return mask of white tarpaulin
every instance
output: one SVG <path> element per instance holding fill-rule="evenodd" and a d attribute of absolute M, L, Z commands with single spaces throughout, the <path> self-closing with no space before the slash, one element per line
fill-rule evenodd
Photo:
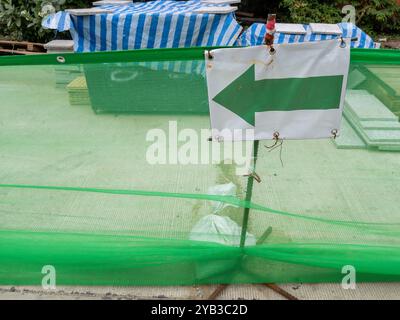
<path fill-rule="evenodd" d="M 350 59 L 350 45 L 348 41 L 344 44 L 338 39 L 318 42 L 275 45 L 275 54 L 271 55 L 267 46 L 240 48 L 217 49 L 206 53 L 207 77 L 211 122 L 212 128 L 217 130 L 212 134 L 214 139 L 237 140 L 247 139 L 242 130 L 253 129 L 255 140 L 272 139 L 277 132 L 282 139 L 307 139 L 332 137 L 333 133 L 339 131 L 346 88 Z"/>

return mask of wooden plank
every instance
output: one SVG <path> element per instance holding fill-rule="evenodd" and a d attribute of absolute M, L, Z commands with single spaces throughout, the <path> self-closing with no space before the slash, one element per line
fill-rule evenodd
<path fill-rule="evenodd" d="M 9 53 L 19 55 L 31 55 L 44 54 L 44 52 L 37 52 L 21 50 L 16 50 L 0 48 L 0 52 L 5 53 Z"/>
<path fill-rule="evenodd" d="M 44 48 L 44 44 L 40 43 L 30 42 L 24 41 L 20 41 L 4 40 L 0 40 L 0 45 L 4 45 L 2 44 L 9 45 L 15 45 L 26 46 L 31 45 L 39 47 Z"/>
<path fill-rule="evenodd" d="M 44 44 L 29 42 L 24 41 L 22 42 L 7 40 L 0 40 L 0 49 L 7 50 L 11 50 L 12 52 L 19 51 L 32 52 L 43 53 L 47 50 L 44 49 Z M 9 52 L 7 51 L 2 51 L 5 52 Z"/>
<path fill-rule="evenodd" d="M 264 285 L 272 290 L 277 293 L 284 297 L 288 300 L 299 300 L 299 299 L 288 292 L 282 288 L 275 284 L 271 283 L 265 283 Z"/>
<path fill-rule="evenodd" d="M 18 45 L 26 45 L 30 42 L 23 41 L 19 41 L 7 40 L 0 40 L 0 44 Z"/>
<path fill-rule="evenodd" d="M 216 289 L 208 296 L 207 300 L 214 300 L 220 296 L 221 294 L 228 286 L 227 284 L 219 284 Z"/>

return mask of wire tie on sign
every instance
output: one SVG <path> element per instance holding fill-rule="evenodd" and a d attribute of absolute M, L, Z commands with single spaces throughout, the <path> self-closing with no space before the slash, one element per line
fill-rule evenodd
<path fill-rule="evenodd" d="M 252 178 L 259 183 L 263 182 L 262 181 L 259 175 L 254 171 L 252 171 L 252 172 L 244 176 L 249 177 L 251 177 Z"/>
<path fill-rule="evenodd" d="M 207 55 L 209 60 L 212 60 L 214 58 L 213 55 L 212 55 L 210 50 L 207 50 Z"/>
<path fill-rule="evenodd" d="M 280 151 L 279 153 L 280 157 L 280 161 L 283 168 L 284 166 L 282 158 L 282 154 L 283 144 L 284 140 L 279 138 L 280 135 L 279 132 L 275 132 L 273 135 L 273 140 L 275 140 L 274 144 L 270 146 L 266 146 L 265 144 L 265 148 L 269 149 L 268 153 L 274 150 L 279 147 L 280 147 Z"/>
<path fill-rule="evenodd" d="M 268 149 L 272 149 L 277 146 L 279 141 L 280 141 L 279 136 L 279 132 L 275 132 L 273 135 L 274 144 L 270 146 L 266 146 L 266 145 L 264 146 Z"/>
<path fill-rule="evenodd" d="M 341 37 L 340 40 L 341 41 L 340 46 L 342 48 L 346 48 L 347 45 L 343 37 Z M 351 42 L 356 42 L 358 41 L 358 37 L 353 37 L 351 38 L 350 39 Z"/>
<path fill-rule="evenodd" d="M 262 181 L 260 177 L 256 172 L 252 172 L 250 175 L 250 177 L 251 177 L 259 183 L 263 182 Z"/>
<path fill-rule="evenodd" d="M 333 137 L 333 139 L 336 139 L 337 138 L 338 130 L 337 129 L 333 129 L 331 132 L 331 133 Z"/>
<path fill-rule="evenodd" d="M 340 47 L 342 48 L 346 48 L 346 43 L 343 37 L 341 37 L 340 40 L 341 40 Z"/>

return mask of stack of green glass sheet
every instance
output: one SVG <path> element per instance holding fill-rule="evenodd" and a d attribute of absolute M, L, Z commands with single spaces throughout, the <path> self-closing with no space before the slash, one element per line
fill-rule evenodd
<path fill-rule="evenodd" d="M 344 119 L 343 117 L 340 131 L 340 135 L 335 139 L 333 141 L 338 149 L 363 149 L 367 147 L 364 141 L 363 141 L 352 127 L 345 118 Z"/>
<path fill-rule="evenodd" d="M 376 148 L 380 150 L 385 150 L 400 151 L 400 124 L 396 116 L 379 100 L 372 94 L 364 90 L 348 90 L 346 96 L 346 101 L 344 111 L 345 117 L 355 131 L 361 138 L 369 148 Z"/>
<path fill-rule="evenodd" d="M 68 84 L 67 86 L 67 90 L 69 95 L 69 100 L 71 105 L 90 105 L 90 99 L 86 81 L 86 78 L 83 76 L 79 76 Z"/>
<path fill-rule="evenodd" d="M 398 66 L 391 66 L 374 65 L 370 66 L 366 66 L 364 72 L 368 78 L 368 87 L 370 91 L 374 94 L 398 117 L 400 117 L 400 80 Z"/>
<path fill-rule="evenodd" d="M 64 88 L 72 81 L 77 78 L 77 77 L 82 75 L 82 72 L 80 66 L 68 67 L 60 65 L 55 68 L 54 69 L 56 87 L 60 88 Z"/>

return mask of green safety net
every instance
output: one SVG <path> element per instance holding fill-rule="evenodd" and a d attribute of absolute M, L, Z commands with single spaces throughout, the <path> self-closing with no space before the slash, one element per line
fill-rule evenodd
<path fill-rule="evenodd" d="M 254 176 L 237 175 L 238 163 L 200 158 L 205 150 L 222 150 L 227 142 L 210 141 L 203 131 L 210 128 L 203 48 L 192 48 L 79 54 L 48 55 L 0 58 L 0 284 L 21 285 L 41 285 L 44 266 L 55 266 L 57 285 L 181 285 L 225 283 L 341 282 L 346 273 L 346 266 L 354 266 L 358 281 L 400 281 L 400 52 L 385 50 L 352 50 L 346 103 L 340 134 L 336 139 L 286 141 L 273 147 L 274 141 L 259 141 L 252 145 Z M 166 132 L 165 163 L 151 163 L 147 157 L 153 143 L 150 132 L 159 133 Z M 180 132 L 185 132 L 205 148 L 195 162 L 189 155 Z M 173 157 L 178 152 L 189 161 L 174 163 Z M 245 143 L 237 142 L 236 147 L 245 148 Z"/>

